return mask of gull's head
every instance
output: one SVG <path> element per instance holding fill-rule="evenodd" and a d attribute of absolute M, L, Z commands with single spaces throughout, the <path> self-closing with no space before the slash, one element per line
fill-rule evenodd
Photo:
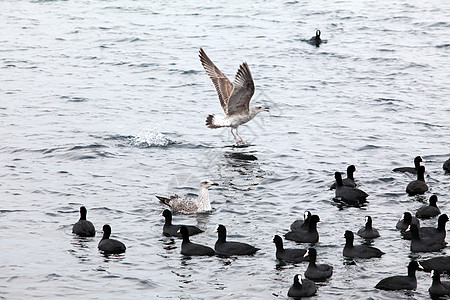
<path fill-rule="evenodd" d="M 220 184 L 211 181 L 209 180 L 202 180 L 200 183 L 200 187 L 203 188 L 208 188 L 212 186 L 217 186 Z"/>
<path fill-rule="evenodd" d="M 261 112 L 266 111 L 268 112 L 269 110 L 269 108 L 261 106 L 254 106 L 250 108 L 250 112 L 255 115 Z"/>

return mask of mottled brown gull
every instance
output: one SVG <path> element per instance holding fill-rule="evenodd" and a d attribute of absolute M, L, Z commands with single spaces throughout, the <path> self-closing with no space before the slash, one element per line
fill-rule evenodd
<path fill-rule="evenodd" d="M 161 201 L 159 202 L 170 206 L 174 212 L 175 211 L 186 214 L 207 212 L 211 210 L 211 204 L 210 204 L 208 188 L 211 186 L 217 186 L 218 184 L 213 182 L 209 180 L 203 180 L 200 184 L 198 198 L 183 198 L 177 195 L 174 195 L 169 197 L 155 196 Z"/>
<path fill-rule="evenodd" d="M 237 72 L 233 83 L 216 67 L 206 54 L 201 47 L 199 53 L 200 60 L 206 72 L 211 79 L 216 89 L 221 106 L 225 114 L 225 117 L 217 117 L 214 115 L 208 115 L 205 125 L 209 128 L 231 127 L 231 132 L 236 142 L 238 142 L 237 136 L 244 145 L 244 140 L 239 135 L 237 130 L 238 126 L 246 123 L 253 119 L 257 114 L 263 111 L 268 111 L 268 108 L 257 106 L 249 107 L 249 103 L 254 93 L 255 89 L 253 79 L 247 63 L 243 62 L 240 66 Z M 234 128 L 236 132 L 236 136 L 233 132 Z"/>

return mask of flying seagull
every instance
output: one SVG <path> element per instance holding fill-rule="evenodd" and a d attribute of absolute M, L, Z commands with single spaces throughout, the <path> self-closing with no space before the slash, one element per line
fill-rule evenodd
<path fill-rule="evenodd" d="M 238 126 L 246 123 L 251 120 L 259 113 L 263 111 L 267 111 L 270 109 L 260 106 L 249 107 L 249 103 L 254 93 L 255 88 L 251 73 L 246 62 L 241 64 L 237 72 L 233 83 L 218 69 L 206 54 L 201 47 L 199 53 L 200 60 L 206 72 L 211 79 L 216 89 L 220 103 L 225 114 L 225 117 L 217 117 L 214 115 L 209 115 L 206 119 L 206 126 L 210 128 L 231 127 L 231 132 L 236 142 L 239 143 L 237 136 L 244 145 L 244 140 L 239 135 L 237 129 Z M 236 132 L 236 136 L 233 132 L 234 128 Z"/>

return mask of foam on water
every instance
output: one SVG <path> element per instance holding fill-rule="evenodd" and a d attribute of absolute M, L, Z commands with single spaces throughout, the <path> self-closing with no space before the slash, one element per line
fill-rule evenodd
<path fill-rule="evenodd" d="M 131 137 L 129 141 L 132 146 L 141 148 L 162 147 L 166 147 L 177 143 L 166 137 L 162 132 L 156 131 L 156 127 L 154 128 L 146 128 L 142 130 L 137 134 L 135 136 Z"/>

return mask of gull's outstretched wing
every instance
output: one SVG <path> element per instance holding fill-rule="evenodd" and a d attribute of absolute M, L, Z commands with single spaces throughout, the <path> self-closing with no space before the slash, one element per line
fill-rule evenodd
<path fill-rule="evenodd" d="M 199 57 L 202 64 L 207 74 L 212 81 L 216 89 L 222 108 L 227 115 L 228 113 L 227 108 L 230 95 L 233 89 L 233 85 L 230 81 L 214 64 L 209 58 L 206 54 L 202 48 L 200 48 L 199 53 Z"/>
<path fill-rule="evenodd" d="M 227 115 L 238 114 L 241 112 L 248 112 L 249 108 L 249 104 L 250 100 L 254 93 L 254 85 L 251 73 L 248 66 L 245 61 L 240 67 L 237 72 L 233 85 L 233 89 L 229 98 L 228 103 Z"/>

